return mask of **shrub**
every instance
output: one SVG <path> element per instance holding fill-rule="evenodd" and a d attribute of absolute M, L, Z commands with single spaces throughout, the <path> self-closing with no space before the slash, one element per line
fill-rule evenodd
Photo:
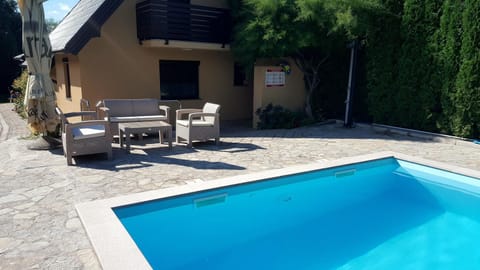
<path fill-rule="evenodd" d="M 479 51 L 480 38 L 479 34 L 480 30 L 480 23 L 477 16 L 480 12 L 480 0 L 469 0 L 464 2 L 464 9 L 462 15 L 462 24 L 463 28 L 462 43 L 460 51 L 460 65 L 455 84 L 455 92 L 452 93 L 454 102 L 456 107 L 451 119 L 453 126 L 453 134 L 459 136 L 474 138 L 479 138 L 480 134 L 480 49 Z"/>
<path fill-rule="evenodd" d="M 299 127 L 306 124 L 310 123 L 305 113 L 303 112 L 294 112 L 277 105 L 268 104 L 265 108 L 261 108 L 257 109 L 256 114 L 259 118 L 259 122 L 257 124 L 257 129 L 289 129 Z"/>
<path fill-rule="evenodd" d="M 18 114 L 24 118 L 26 118 L 26 116 L 24 102 L 25 93 L 27 85 L 28 77 L 28 71 L 24 70 L 19 77 L 14 80 L 12 86 L 13 89 L 16 93 L 16 97 L 14 100 L 15 105 L 15 109 Z"/>
<path fill-rule="evenodd" d="M 400 56 L 398 66 L 399 73 L 397 83 L 399 91 L 394 94 L 397 111 L 395 113 L 399 116 L 399 126 L 431 131 L 435 131 L 438 113 L 440 90 L 440 76 L 438 63 L 434 57 L 436 50 L 435 30 L 438 29 L 440 24 L 439 15 L 442 4 L 435 0 L 406 0 L 404 3 L 404 11 L 402 19 L 401 31 L 403 42 L 400 52 Z"/>
<path fill-rule="evenodd" d="M 398 73 L 398 62 L 402 43 L 401 30 L 401 22 L 403 11 L 403 1 L 398 1 L 380 0 L 386 10 L 385 14 L 376 15 L 372 15 L 367 34 L 366 51 L 366 57 L 367 59 L 366 68 L 368 99 L 368 110 L 372 117 L 374 122 L 397 125 L 399 122 L 399 115 L 396 114 L 396 101 L 394 96 L 398 87 L 397 81 Z"/>
<path fill-rule="evenodd" d="M 438 58 L 442 74 L 441 87 L 441 93 L 440 97 L 442 108 L 442 113 L 438 121 L 437 125 L 440 131 L 444 133 L 448 133 L 452 134 L 455 127 L 453 119 L 457 109 L 456 99 L 455 101 L 456 89 L 455 83 L 460 66 L 460 54 L 462 43 L 463 28 L 462 24 L 463 0 L 446 0 L 443 4 L 443 10 L 437 35 L 438 37 L 438 49 L 439 47 Z"/>

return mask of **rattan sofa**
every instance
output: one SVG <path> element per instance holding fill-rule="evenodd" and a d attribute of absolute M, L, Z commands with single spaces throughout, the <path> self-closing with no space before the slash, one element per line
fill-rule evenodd
<path fill-rule="evenodd" d="M 97 104 L 97 109 L 101 115 L 98 117 L 107 120 L 110 124 L 111 133 L 114 135 L 118 135 L 118 123 L 152 121 L 164 121 L 169 122 L 170 107 L 162 105 L 159 105 L 159 99 L 105 99 Z"/>

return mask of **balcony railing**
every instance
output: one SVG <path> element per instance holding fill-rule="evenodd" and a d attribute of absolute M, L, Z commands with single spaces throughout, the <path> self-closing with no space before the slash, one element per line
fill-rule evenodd
<path fill-rule="evenodd" d="M 140 42 L 147 40 L 159 39 L 164 40 L 167 45 L 170 40 L 216 43 L 224 45 L 230 43 L 231 23 L 231 18 L 230 11 L 226 9 L 217 8 L 174 2 L 166 0 L 146 0 L 136 4 L 137 25 L 137 36 Z"/>

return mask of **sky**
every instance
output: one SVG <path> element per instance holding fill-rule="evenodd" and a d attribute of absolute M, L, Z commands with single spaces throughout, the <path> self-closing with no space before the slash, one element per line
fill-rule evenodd
<path fill-rule="evenodd" d="M 46 19 L 52 19 L 58 22 L 62 20 L 67 13 L 73 8 L 78 1 L 79 0 L 47 0 L 44 4 L 44 10 Z"/>

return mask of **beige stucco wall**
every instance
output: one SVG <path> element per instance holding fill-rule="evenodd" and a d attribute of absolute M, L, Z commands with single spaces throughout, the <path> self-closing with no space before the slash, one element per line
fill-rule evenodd
<path fill-rule="evenodd" d="M 80 66 L 79 58 L 75 55 L 55 54 L 55 78 L 57 82 L 56 85 L 57 105 L 65 112 L 80 111 L 80 100 L 82 97 L 82 84 Z M 63 62 L 63 58 L 68 58 L 69 64 L 70 77 L 71 93 L 71 98 L 66 98 L 66 86 L 64 69 Z"/>
<path fill-rule="evenodd" d="M 182 107 L 201 107 L 207 101 L 218 103 L 222 106 L 221 115 L 223 120 L 242 119 L 251 118 L 253 92 L 251 87 L 233 87 L 234 66 L 232 54 L 228 51 L 198 50 L 186 50 L 171 48 L 145 48 L 138 43 L 136 35 L 135 1 L 125 1 L 107 21 L 102 28 L 101 37 L 91 39 L 80 52 L 77 60 L 81 62 L 79 72 L 75 63 L 76 75 L 81 82 L 82 93 L 78 95 L 72 86 L 72 101 L 58 99 L 60 106 L 68 106 L 73 103 L 78 104 L 81 97 L 89 100 L 92 105 L 99 100 L 106 98 L 160 98 L 159 60 L 185 60 L 200 61 L 199 72 L 199 100 L 182 100 Z M 59 96 L 65 95 L 60 88 Z M 57 67 L 57 71 L 64 72 Z"/>
<path fill-rule="evenodd" d="M 291 61 L 289 61 L 291 68 L 291 73 L 285 76 L 285 86 L 275 86 L 269 87 L 265 86 L 265 76 L 267 69 L 278 69 L 279 65 L 271 65 L 260 63 L 259 62 L 263 62 L 259 60 L 254 68 L 254 78 L 253 117 L 253 126 L 255 127 L 258 120 L 257 116 L 255 115 L 255 111 L 259 108 L 264 107 L 270 103 L 274 105 L 280 105 L 283 107 L 293 111 L 299 111 L 304 109 L 306 96 L 303 75 L 299 68 Z"/>

